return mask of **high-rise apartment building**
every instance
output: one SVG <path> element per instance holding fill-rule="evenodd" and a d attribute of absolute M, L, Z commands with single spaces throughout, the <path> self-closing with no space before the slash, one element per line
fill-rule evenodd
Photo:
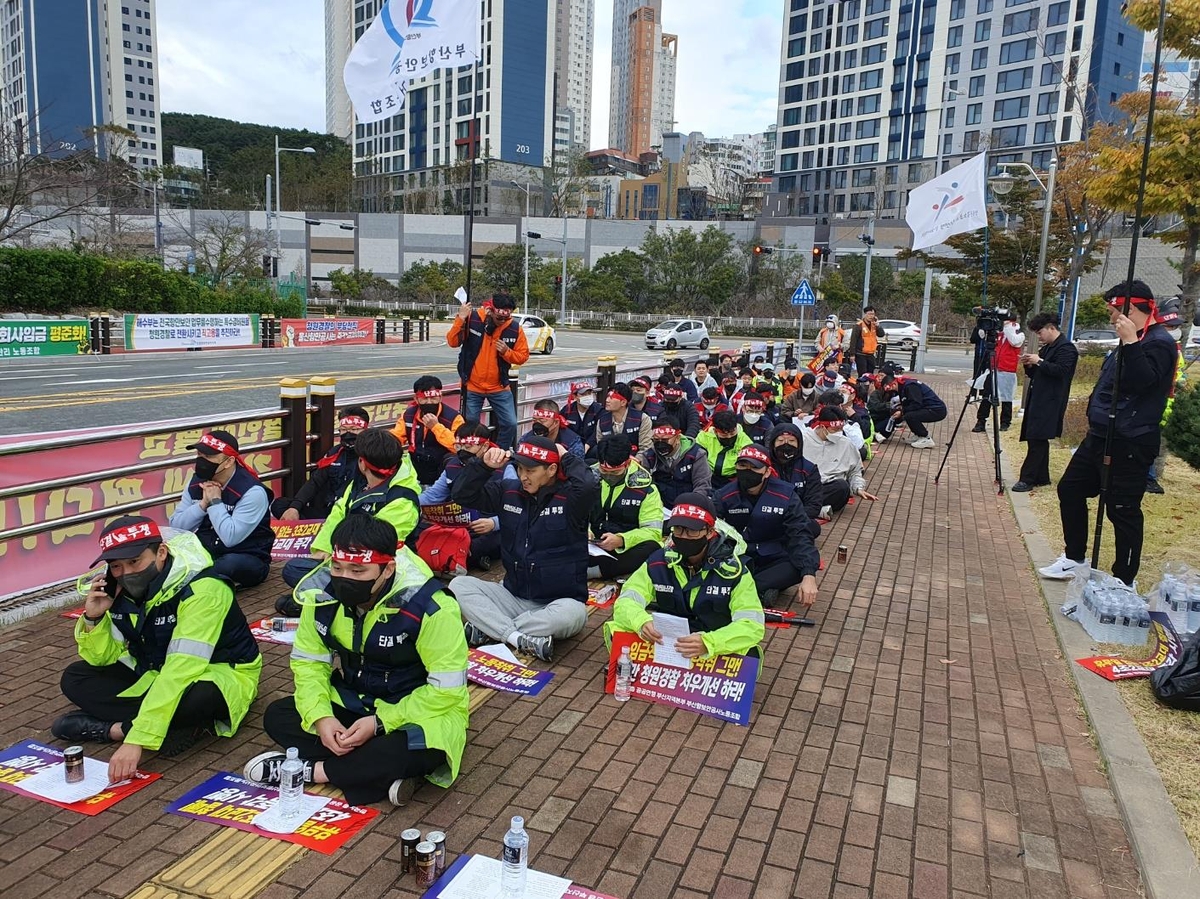
<path fill-rule="evenodd" d="M 1169 95 L 1175 100 L 1184 100 L 1194 103 L 1200 101 L 1200 60 L 1183 57 L 1178 51 L 1165 47 L 1162 51 L 1158 90 Z M 1148 88 L 1154 70 L 1155 42 L 1153 33 L 1147 33 L 1144 37 L 1142 64 L 1143 85 Z"/>
<path fill-rule="evenodd" d="M 790 0 L 784 18 L 777 130 L 776 190 L 794 199 L 789 205 L 795 214 L 901 217 L 910 189 L 933 175 L 933 163 L 940 150 L 946 167 L 989 148 L 992 162 L 1023 161 L 1042 171 L 1059 143 L 1078 140 L 1092 121 L 1109 116 L 1118 95 L 1138 89 L 1143 34 L 1123 19 L 1118 5 L 1101 0 L 935 0 L 915 3 L 910 0 Z"/>
<path fill-rule="evenodd" d="M 355 25 L 361 26 L 367 5 L 354 3 L 350 0 L 325 0 L 325 71 L 326 93 L 325 105 L 327 133 L 336 135 L 349 142 L 353 135 L 355 122 L 352 104 L 344 85 L 343 71 L 357 35 L 363 30 Z"/>
<path fill-rule="evenodd" d="M 553 94 L 556 10 L 550 0 L 481 0 L 481 61 L 477 64 L 442 69 L 410 83 L 404 109 L 390 119 L 366 124 L 354 121 L 352 133 L 353 163 L 365 212 L 404 208 L 420 211 L 445 208 L 446 195 L 460 190 L 449 168 L 468 159 L 474 143 L 476 159 L 541 168 L 549 162 L 554 138 Z M 351 8 L 354 41 L 358 40 L 374 20 L 384 0 L 340 0 Z M 486 209 L 488 191 L 486 183 L 477 189 L 477 208 Z M 327 59 L 327 65 L 335 65 L 340 80 L 344 60 Z"/>
<path fill-rule="evenodd" d="M 0 0 L 0 128 L 7 146 L 19 145 L 30 154 L 65 155 L 90 148 L 103 158 L 117 155 L 140 169 L 157 168 L 162 162 L 154 0 Z M 132 132 L 132 136 L 109 134 L 97 137 L 96 128 L 114 125 Z"/>
<path fill-rule="evenodd" d="M 595 0 L 556 0 L 555 72 L 557 79 L 556 109 L 562 138 L 555 134 L 560 149 L 576 148 L 586 152 L 590 147 L 591 136 L 590 131 L 593 68 L 594 14 Z"/>
<path fill-rule="evenodd" d="M 609 146 L 635 156 L 661 145 L 663 133 L 674 130 L 677 36 L 662 31 L 662 0 L 614 0 L 613 36 L 609 120 Z"/>

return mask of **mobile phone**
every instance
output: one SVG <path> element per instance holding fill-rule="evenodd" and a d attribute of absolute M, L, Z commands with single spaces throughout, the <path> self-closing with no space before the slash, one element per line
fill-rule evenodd
<path fill-rule="evenodd" d="M 119 585 L 117 580 L 112 573 L 110 569 L 106 569 L 104 591 L 110 597 L 115 598 L 117 590 Z"/>

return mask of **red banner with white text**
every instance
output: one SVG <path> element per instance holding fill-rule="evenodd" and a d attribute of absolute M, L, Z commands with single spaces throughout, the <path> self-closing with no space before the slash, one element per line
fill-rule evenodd
<path fill-rule="evenodd" d="M 283 319 L 280 323 L 280 346 L 286 348 L 317 347 L 331 345 L 372 345 L 376 344 L 375 333 L 375 319 Z"/>

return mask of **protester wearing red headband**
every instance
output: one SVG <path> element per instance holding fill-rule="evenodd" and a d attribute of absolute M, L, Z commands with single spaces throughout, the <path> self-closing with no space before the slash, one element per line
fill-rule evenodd
<path fill-rule="evenodd" d="M 536 404 L 532 413 L 532 424 L 530 429 L 521 439 L 522 441 L 531 436 L 543 437 L 564 446 L 568 453 L 583 459 L 587 453 L 582 440 L 570 427 L 568 420 L 562 415 L 556 402 L 548 398 L 540 401 Z"/>
<path fill-rule="evenodd" d="M 601 405 L 596 399 L 596 391 L 594 385 L 588 382 L 572 382 L 568 401 L 561 410 L 570 428 L 585 444 L 592 439 L 595 431 L 595 421 L 601 410 Z"/>
<path fill-rule="evenodd" d="M 469 301 L 463 304 L 447 335 L 447 346 L 460 349 L 458 364 L 459 379 L 467 386 L 463 414 L 465 421 L 479 422 L 485 399 L 496 414 L 500 426 L 498 443 L 507 450 L 516 438 L 517 424 L 515 400 L 510 389 L 510 371 L 528 362 L 530 352 L 524 331 L 511 316 L 516 305 L 513 296 L 497 292 L 478 312 L 473 312 Z"/>
<path fill-rule="evenodd" d="M 357 471 L 357 456 L 354 448 L 358 435 L 369 426 L 369 413 L 361 406 L 349 406 L 341 410 L 338 419 L 339 441 L 317 462 L 317 466 L 295 497 L 276 499 L 272 504 L 272 516 L 286 521 L 325 519 Z"/>
<path fill-rule="evenodd" d="M 817 466 L 822 480 L 821 510 L 820 517 L 826 519 L 846 506 L 853 495 L 873 502 L 878 498 L 867 492 L 860 453 L 843 432 L 846 420 L 845 412 L 838 406 L 829 406 L 820 409 L 808 427 L 801 429 L 804 442 L 803 455 Z"/>
<path fill-rule="evenodd" d="M 275 537 L 270 525 L 270 507 L 273 495 L 241 457 L 237 439 L 226 430 L 213 430 L 186 447 L 197 451 L 193 475 L 170 521 L 171 527 L 195 532 L 213 559 L 213 569 L 241 587 L 253 587 L 265 581 L 269 573 L 270 555 Z"/>
<path fill-rule="evenodd" d="M 441 474 L 445 460 L 454 450 L 454 436 L 464 419 L 457 411 L 443 403 L 443 383 L 434 375 L 424 375 L 414 382 L 414 398 L 391 431 L 408 450 L 420 484 L 425 487 L 433 484 Z"/>
<path fill-rule="evenodd" d="M 597 415 L 594 433 L 588 444 L 589 454 L 594 454 L 594 449 L 599 440 L 611 433 L 625 433 L 635 451 L 643 451 L 651 446 L 653 422 L 651 416 L 631 406 L 634 396 L 634 391 L 632 385 L 617 381 L 609 391 L 605 399 L 604 410 Z"/>
<path fill-rule="evenodd" d="M 664 506 L 672 507 L 678 494 L 696 492 L 708 497 L 712 493 L 712 471 L 707 451 L 695 441 L 682 433 L 679 422 L 665 412 L 652 432 L 653 440 L 652 448 L 642 453 L 638 460 L 649 471 L 658 490 Z"/>
<path fill-rule="evenodd" d="M 457 776 L 466 742 L 468 712 L 467 653 L 458 604 L 412 553 L 398 543 L 397 532 L 386 520 L 354 513 L 341 522 L 331 536 L 331 561 L 308 576 L 297 589 L 304 605 L 291 657 L 295 695 L 274 701 L 264 714 L 263 729 L 282 747 L 298 748 L 306 783 L 330 784 L 342 790 L 348 802 L 358 805 L 389 800 L 396 806 L 405 804 L 421 778 L 447 788 Z M 262 785 L 278 786 L 286 756 L 277 750 L 255 756 L 243 769 L 244 777 Z"/>
<path fill-rule="evenodd" d="M 467 423 L 460 425 L 456 432 L 455 454 L 447 457 L 442 475 L 434 484 L 422 491 L 419 499 L 422 509 L 441 506 L 452 502 L 451 495 L 453 484 L 471 460 L 482 457 L 487 450 L 495 446 L 490 437 L 490 430 L 484 423 Z M 461 526 L 469 535 L 470 546 L 467 562 L 468 567 L 488 571 L 499 556 L 499 532 L 500 522 L 497 516 L 480 515 L 476 509 L 464 508 L 473 520 Z M 417 552 L 430 562 L 428 543 L 418 539 Z M 424 520 L 419 533 L 423 535 L 431 528 L 445 526 Z M 439 541 L 436 530 L 433 537 L 424 538 L 436 546 Z M 494 478 L 501 478 L 501 472 L 496 472 Z"/>

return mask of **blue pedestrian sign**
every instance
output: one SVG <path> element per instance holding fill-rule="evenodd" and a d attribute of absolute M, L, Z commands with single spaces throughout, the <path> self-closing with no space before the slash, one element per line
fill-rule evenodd
<path fill-rule="evenodd" d="M 791 305 L 796 306 L 814 306 L 816 301 L 816 296 L 808 280 L 804 278 L 800 283 L 791 297 Z"/>

